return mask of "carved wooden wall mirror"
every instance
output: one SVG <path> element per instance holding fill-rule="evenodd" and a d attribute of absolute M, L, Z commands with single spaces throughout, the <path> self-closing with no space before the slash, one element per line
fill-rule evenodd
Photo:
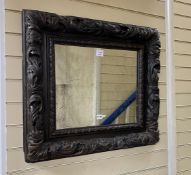
<path fill-rule="evenodd" d="M 160 50 L 160 44 L 158 31 L 152 28 L 136 26 L 96 20 L 70 16 L 60 16 L 55 14 L 30 10 L 24 10 L 23 13 L 23 86 L 24 116 L 24 146 L 25 160 L 28 162 L 35 162 L 60 158 L 133 147 L 155 144 L 159 139 L 158 123 L 159 109 L 159 100 L 158 75 L 160 68 L 159 56 Z"/>

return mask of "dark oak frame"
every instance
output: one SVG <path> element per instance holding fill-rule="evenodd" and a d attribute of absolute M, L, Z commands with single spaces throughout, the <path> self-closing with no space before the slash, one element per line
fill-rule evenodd
<path fill-rule="evenodd" d="M 25 158 L 26 162 L 35 162 L 60 158 L 113 150 L 154 144 L 159 141 L 158 121 L 159 111 L 159 101 L 158 74 L 160 70 L 160 60 L 159 62 L 160 48 L 159 34 L 156 29 L 145 27 L 96 20 L 70 16 L 61 16 L 50 13 L 31 10 L 23 10 L 23 53 L 24 57 L 23 62 L 23 91 L 24 147 Z M 134 50 L 138 51 L 138 76 L 137 80 L 138 84 L 137 101 L 137 123 L 130 124 L 90 127 L 64 129 L 62 130 L 56 130 L 55 111 L 55 83 L 54 44 L 65 44 L 81 46 L 109 48 Z"/>

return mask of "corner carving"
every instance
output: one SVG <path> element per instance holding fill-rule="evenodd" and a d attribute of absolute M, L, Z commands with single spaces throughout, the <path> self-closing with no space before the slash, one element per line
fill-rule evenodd
<path fill-rule="evenodd" d="M 136 26 L 96 20 L 70 16 L 61 16 L 54 14 L 44 12 L 29 10 L 23 10 L 23 53 L 24 57 L 23 64 L 23 78 L 24 124 L 24 144 L 25 160 L 28 162 L 35 162 L 60 158 L 94 153 L 134 147 L 154 144 L 159 141 L 158 120 L 160 99 L 159 101 L 158 75 L 160 68 L 160 63 L 159 59 L 160 53 L 160 44 L 158 31 L 152 28 Z M 69 136 L 72 131 L 68 131 L 62 138 L 61 136 L 51 139 L 49 137 L 49 125 L 51 125 L 51 118 L 52 118 L 46 110 L 46 106 L 48 95 L 47 89 L 45 89 L 46 82 L 45 75 L 45 64 L 44 51 L 48 48 L 46 44 L 46 33 L 53 35 L 56 34 L 75 34 L 81 36 L 87 35 L 99 38 L 99 37 L 107 39 L 111 44 L 112 42 L 111 38 L 113 38 L 117 41 L 136 43 L 144 45 L 144 59 L 146 59 L 145 71 L 144 102 L 144 125 L 140 131 L 139 130 L 129 129 L 125 130 L 123 126 L 117 126 L 117 134 L 115 134 L 114 129 L 110 132 L 111 127 L 107 128 L 82 128 L 81 131 L 86 136 L 73 139 Z M 109 135 L 97 134 L 95 133 L 103 131 L 110 133 Z M 91 45 L 91 39 L 85 42 Z M 76 129 L 74 133 L 78 134 Z M 50 119 L 50 123 L 46 121 Z"/>

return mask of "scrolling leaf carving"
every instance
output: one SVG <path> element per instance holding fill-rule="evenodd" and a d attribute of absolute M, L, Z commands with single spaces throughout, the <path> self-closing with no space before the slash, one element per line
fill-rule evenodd
<path fill-rule="evenodd" d="M 23 84 L 24 94 L 23 98 L 24 102 L 24 144 L 25 160 L 28 162 L 34 162 L 66 157 L 93 153 L 128 148 L 132 147 L 148 145 L 156 143 L 159 139 L 158 123 L 159 107 L 159 103 L 158 74 L 160 70 L 160 63 L 159 59 L 160 51 L 160 44 L 158 31 L 152 28 L 95 20 L 70 16 L 60 16 L 55 14 L 44 12 L 29 10 L 23 10 L 23 48 L 24 52 L 23 75 Z M 112 43 L 112 39 L 115 41 L 119 41 L 144 45 L 144 58 L 146 62 L 144 70 L 146 75 L 144 81 L 145 85 L 141 88 L 144 88 L 144 109 L 145 107 L 144 117 L 145 129 L 141 131 L 131 129 L 125 130 L 119 130 L 125 126 L 117 126 L 116 132 L 109 132 L 112 127 L 101 128 L 97 127 L 93 128 L 83 128 L 79 131 L 84 137 L 70 137 L 71 132 L 78 135 L 78 130 L 71 129 L 65 132 L 66 137 L 60 137 L 52 139 L 49 139 L 48 134 L 48 125 L 53 126 L 55 124 L 51 121 L 53 116 L 48 113 L 45 105 L 48 97 L 46 86 L 45 65 L 46 67 L 44 50 L 48 48 L 45 41 L 47 33 L 56 34 L 74 34 L 80 36 L 92 36 L 92 37 L 105 39 Z M 108 135 L 96 134 L 97 131 L 108 133 Z M 92 40 L 87 40 L 84 44 L 91 44 Z M 51 103 L 53 103 L 55 99 L 50 99 Z M 50 122 L 45 122 L 50 119 Z M 76 43 L 80 41 L 73 41 Z M 51 48 L 52 44 L 49 45 Z"/>

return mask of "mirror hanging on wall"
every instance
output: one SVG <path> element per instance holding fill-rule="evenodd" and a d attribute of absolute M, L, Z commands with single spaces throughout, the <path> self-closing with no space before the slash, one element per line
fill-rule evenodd
<path fill-rule="evenodd" d="M 137 51 L 112 49 L 98 48 L 73 46 L 67 45 L 55 44 L 55 65 L 56 113 L 56 129 L 74 128 L 78 127 L 97 126 L 102 126 L 118 124 L 136 123 L 136 109 L 137 105 L 136 100 L 137 78 Z"/>
<path fill-rule="evenodd" d="M 146 27 L 71 16 L 61 16 L 56 14 L 34 10 L 23 10 L 22 14 L 23 34 L 23 127 L 23 145 L 25 157 L 25 161 L 30 163 L 61 158 L 129 148 L 148 145 L 153 145 L 159 141 L 158 121 L 160 98 L 159 99 L 158 74 L 160 71 L 160 46 L 159 33 L 157 29 Z"/>

